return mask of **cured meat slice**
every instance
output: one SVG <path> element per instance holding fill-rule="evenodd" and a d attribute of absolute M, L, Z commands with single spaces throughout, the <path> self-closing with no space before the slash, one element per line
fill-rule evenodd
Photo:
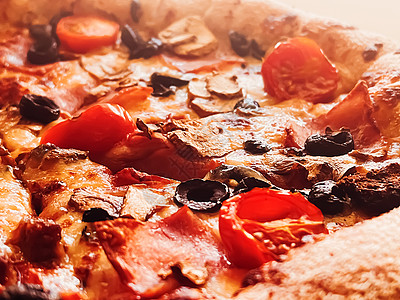
<path fill-rule="evenodd" d="M 178 269 L 181 274 L 195 284 L 200 285 L 205 283 L 207 279 L 227 266 L 227 262 L 219 240 L 186 206 L 171 216 L 157 222 L 149 222 L 145 224 L 129 219 L 118 219 L 111 221 L 99 222 L 95 224 L 97 234 L 104 249 L 110 261 L 118 273 L 121 279 L 132 291 L 137 296 L 152 298 L 157 297 L 177 287 L 177 281 L 174 277 L 173 269 Z"/>
<path fill-rule="evenodd" d="M 364 81 L 360 81 L 354 88 L 339 104 L 334 107 L 326 114 L 319 117 L 315 120 L 316 124 L 321 128 L 331 127 L 334 130 L 338 130 L 342 128 L 348 128 L 354 137 L 356 147 L 370 146 L 380 140 L 380 130 L 376 127 L 375 122 L 371 115 L 372 111 L 372 105 L 367 86 Z"/>

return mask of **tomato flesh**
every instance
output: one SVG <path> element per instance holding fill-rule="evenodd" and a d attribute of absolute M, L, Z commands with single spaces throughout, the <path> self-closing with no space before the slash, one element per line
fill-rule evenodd
<path fill-rule="evenodd" d="M 268 189 L 260 189 L 256 188 L 249 192 L 235 196 L 225 201 L 221 208 L 219 218 L 219 229 L 222 241 L 226 248 L 229 258 L 236 266 L 244 268 L 255 268 L 266 262 L 279 259 L 280 255 L 286 254 L 289 249 L 303 244 L 302 236 L 327 232 L 323 222 L 324 218 L 320 210 L 308 201 L 299 193 L 293 193 Z"/>
<path fill-rule="evenodd" d="M 264 83 L 264 88 L 267 93 L 281 101 L 294 98 L 300 98 L 315 103 L 332 101 L 340 79 L 338 71 L 333 64 L 329 61 L 320 48 L 313 40 L 303 37 L 297 37 L 277 44 L 272 52 L 265 57 L 261 71 Z"/>
<path fill-rule="evenodd" d="M 136 131 L 136 126 L 127 111 L 118 105 L 106 104 L 99 104 L 89 108 L 78 117 L 64 121 L 52 127 L 44 133 L 41 139 L 41 144 L 51 143 L 62 148 L 71 148 L 90 151 L 93 154 L 104 152 L 108 150 L 118 142 L 126 138 L 128 134 Z"/>
<path fill-rule="evenodd" d="M 60 40 L 62 46 L 67 50 L 78 53 L 86 53 L 92 50 L 105 46 L 113 45 L 117 39 L 119 31 L 119 25 L 115 22 L 109 20 L 98 16 L 69 16 L 61 19 L 57 26 L 56 33 Z"/>

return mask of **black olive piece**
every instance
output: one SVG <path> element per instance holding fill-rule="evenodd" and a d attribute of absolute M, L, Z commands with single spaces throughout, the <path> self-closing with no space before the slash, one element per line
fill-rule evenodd
<path fill-rule="evenodd" d="M 306 141 L 304 146 L 305 150 L 309 155 L 318 156 L 327 156 L 329 157 L 343 155 L 348 153 L 354 149 L 354 143 L 353 138 L 350 132 L 342 130 L 342 131 L 333 134 L 328 128 L 325 135 L 315 134 L 308 137 Z"/>
<path fill-rule="evenodd" d="M 260 104 L 256 101 L 250 97 L 247 97 L 239 101 L 235 104 L 234 109 L 241 109 L 250 111 L 253 110 L 257 110 L 260 108 Z"/>
<path fill-rule="evenodd" d="M 54 39 L 52 35 L 52 29 L 51 25 L 38 24 L 30 26 L 29 31 L 30 35 L 34 41 L 35 47 L 38 50 L 43 51 L 49 49 L 54 41 Z"/>
<path fill-rule="evenodd" d="M 51 99 L 47 97 L 33 94 L 25 94 L 21 99 L 19 106 L 20 114 L 26 118 L 35 121 L 45 124 L 49 123 L 58 119 L 60 115 L 60 109 L 58 105 Z"/>
<path fill-rule="evenodd" d="M 141 5 L 139 0 L 132 0 L 130 8 L 130 13 L 132 20 L 136 23 L 138 23 L 142 14 L 142 12 Z"/>
<path fill-rule="evenodd" d="M 132 51 L 136 50 L 135 49 L 144 47 L 145 43 L 145 42 L 138 32 L 130 27 L 130 26 L 126 24 L 122 27 L 121 32 L 121 41 Z"/>
<path fill-rule="evenodd" d="M 0 300 L 52 300 L 59 299 L 59 297 L 49 292 L 44 290 L 42 286 L 34 284 L 19 284 L 17 285 L 8 286 L 0 295 Z"/>
<path fill-rule="evenodd" d="M 257 187 L 258 188 L 267 188 L 271 187 L 271 183 L 270 185 L 269 183 L 253 177 L 244 177 L 235 188 L 233 192 L 233 194 L 237 194 L 244 193 L 248 192 Z"/>
<path fill-rule="evenodd" d="M 58 46 L 55 40 L 53 39 L 51 44 L 49 48 L 43 48 L 44 44 L 37 43 L 39 44 L 34 43 L 30 48 L 27 54 L 27 58 L 30 63 L 32 64 L 39 65 L 43 65 L 53 63 L 58 61 L 59 59 Z"/>
<path fill-rule="evenodd" d="M 232 49 L 233 49 L 235 53 L 242 57 L 244 57 L 248 55 L 250 51 L 250 44 L 246 37 L 243 35 L 239 33 L 234 31 L 230 31 L 229 33 L 229 37 Z"/>
<path fill-rule="evenodd" d="M 253 39 L 250 43 L 250 52 L 253 57 L 259 60 L 262 60 L 265 55 L 265 51 L 261 49 L 258 43 Z"/>
<path fill-rule="evenodd" d="M 154 85 L 161 85 L 165 87 L 169 87 L 173 86 L 180 87 L 187 85 L 189 82 L 188 80 L 184 80 L 179 78 L 174 77 L 160 74 L 156 72 L 152 74 L 150 80 L 153 86 Z"/>
<path fill-rule="evenodd" d="M 95 222 L 99 221 L 112 220 L 116 218 L 110 215 L 107 211 L 101 208 L 97 208 L 96 207 L 86 210 L 83 214 L 82 221 L 85 222 Z"/>
<path fill-rule="evenodd" d="M 139 47 L 133 51 L 131 51 L 130 57 L 131 59 L 138 58 L 143 58 L 147 59 L 158 54 L 162 48 L 163 44 L 161 40 L 158 39 L 153 37 L 148 41 L 140 47 Z"/>
<path fill-rule="evenodd" d="M 314 184 L 309 193 L 308 200 L 316 206 L 325 214 L 334 215 L 342 212 L 347 204 L 348 204 L 345 198 L 346 194 L 344 190 L 337 185 L 333 180 L 327 180 Z"/>
<path fill-rule="evenodd" d="M 159 97 L 167 97 L 173 94 L 174 94 L 174 90 L 170 88 L 166 87 L 162 85 L 155 85 L 157 86 L 153 86 L 153 91 L 151 94 L 152 96 Z"/>
<path fill-rule="evenodd" d="M 228 186 L 223 183 L 216 181 L 197 179 L 193 179 L 181 183 L 177 186 L 174 197 L 174 201 L 179 205 L 186 205 L 192 210 L 206 212 L 204 211 L 213 212 L 218 211 L 221 206 L 223 201 L 227 199 L 230 195 Z"/>
<path fill-rule="evenodd" d="M 174 90 L 171 89 L 172 86 L 179 87 L 186 85 L 190 82 L 189 81 L 165 75 L 160 74 L 156 72 L 152 74 L 150 79 L 152 87 L 153 87 L 153 91 L 152 95 L 158 97 L 166 97 L 174 93 Z"/>
<path fill-rule="evenodd" d="M 259 154 L 263 154 L 271 150 L 271 147 L 268 145 L 263 141 L 258 140 L 254 139 L 251 139 L 244 142 L 244 150 L 249 153 L 252 154 L 256 155 Z"/>

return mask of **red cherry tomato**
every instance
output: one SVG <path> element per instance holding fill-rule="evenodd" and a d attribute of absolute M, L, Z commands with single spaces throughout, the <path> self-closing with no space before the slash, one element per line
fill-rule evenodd
<path fill-rule="evenodd" d="M 327 58 L 317 44 L 313 40 L 303 37 L 296 37 L 277 44 L 272 52 L 266 56 L 262 66 L 261 72 L 263 77 L 265 91 L 279 100 L 285 100 L 293 98 L 300 98 L 315 103 L 331 101 L 337 88 L 340 78 L 337 70 Z"/>
<path fill-rule="evenodd" d="M 127 111 L 118 105 L 104 104 L 99 104 L 89 108 L 79 116 L 62 122 L 56 125 L 45 132 L 41 139 L 41 144 L 50 143 L 54 144 L 62 148 L 73 148 L 81 150 L 87 150 L 93 153 L 99 153 L 107 151 L 118 142 L 122 140 L 130 133 L 135 132 L 136 126 Z"/>
<path fill-rule="evenodd" d="M 288 249 L 301 245 L 303 236 L 327 232 L 323 222 L 324 218 L 320 210 L 308 201 L 299 193 L 256 188 L 249 192 L 235 196 L 225 201 L 221 208 L 219 218 L 219 229 L 222 241 L 227 250 L 228 257 L 236 266 L 244 268 L 255 268 L 266 262 L 278 259 L 280 255 L 288 253 Z"/>
<path fill-rule="evenodd" d="M 57 35 L 59 38 L 62 46 L 71 51 L 78 53 L 85 53 L 103 46 L 113 45 L 117 39 L 119 31 L 119 26 L 116 22 L 97 16 L 69 16 L 61 19 L 58 24 L 56 30 Z"/>

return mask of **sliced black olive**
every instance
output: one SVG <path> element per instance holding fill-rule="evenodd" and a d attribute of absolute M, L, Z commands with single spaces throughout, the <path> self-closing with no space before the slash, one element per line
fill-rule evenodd
<path fill-rule="evenodd" d="M 179 87 L 187 85 L 190 82 L 187 80 L 185 80 L 178 78 L 170 76 L 164 75 L 157 73 L 153 73 L 151 76 L 151 81 L 152 85 L 162 85 L 166 87 L 174 86 Z"/>
<path fill-rule="evenodd" d="M 138 23 L 142 14 L 142 12 L 141 5 L 139 0 L 132 0 L 130 8 L 130 13 L 132 20 L 136 23 Z"/>
<path fill-rule="evenodd" d="M 0 293 L 0 300 L 52 300 L 59 299 L 59 297 L 49 292 L 44 290 L 42 286 L 34 284 L 20 284 L 16 285 L 8 286 L 4 291 Z"/>
<path fill-rule="evenodd" d="M 143 58 L 149 58 L 155 55 L 159 52 L 162 47 L 162 41 L 156 38 L 152 38 L 146 42 L 140 35 L 136 30 L 132 29 L 129 25 L 125 25 L 121 30 L 121 39 L 124 44 L 130 49 L 130 59 Z"/>
<path fill-rule="evenodd" d="M 244 57 L 248 55 L 250 51 L 250 44 L 246 37 L 243 35 L 239 33 L 234 31 L 230 31 L 229 33 L 229 37 L 232 49 L 236 52 L 235 53 L 242 57 Z"/>
<path fill-rule="evenodd" d="M 343 155 L 348 153 L 354 149 L 354 143 L 353 138 L 350 132 L 343 130 L 337 133 L 333 133 L 328 127 L 325 135 L 315 134 L 308 137 L 306 141 L 304 146 L 307 153 L 314 156 L 329 156 L 327 157 Z"/>
<path fill-rule="evenodd" d="M 169 76 L 164 75 L 157 73 L 153 73 L 150 78 L 152 87 L 153 87 L 153 91 L 152 95 L 158 97 L 166 97 L 174 93 L 174 90 L 170 88 L 172 87 L 180 87 L 188 84 L 190 82 L 189 81 Z"/>
<path fill-rule="evenodd" d="M 38 24 L 30 26 L 29 31 L 30 35 L 35 42 L 35 47 L 39 50 L 45 50 L 51 47 L 54 40 L 53 36 L 52 35 L 52 29 L 51 25 Z"/>
<path fill-rule="evenodd" d="M 191 209 L 195 211 L 205 211 L 214 212 L 218 210 L 221 206 L 223 201 L 228 198 L 230 194 L 228 186 L 223 183 L 216 181 L 196 179 L 193 179 L 182 183 L 177 186 L 176 191 L 174 197 L 175 202 L 179 205 L 187 205 Z"/>
<path fill-rule="evenodd" d="M 153 37 L 142 46 L 131 52 L 130 59 L 137 58 L 145 58 L 145 59 L 149 58 L 158 54 L 162 48 L 163 45 L 161 40 L 158 39 Z"/>
<path fill-rule="evenodd" d="M 257 110 L 260 108 L 260 104 L 256 101 L 250 97 L 247 97 L 239 101 L 235 104 L 234 109 L 239 109 L 247 111 Z"/>
<path fill-rule="evenodd" d="M 261 49 L 258 43 L 254 40 L 253 39 L 250 43 L 250 52 L 253 57 L 259 60 L 263 60 L 262 59 L 265 55 L 265 51 Z"/>
<path fill-rule="evenodd" d="M 33 94 L 25 94 L 21 99 L 19 104 L 19 108 L 21 115 L 31 120 L 46 124 L 58 119 L 60 115 L 60 109 L 58 105 L 51 99 L 44 96 L 37 95 Z"/>
<path fill-rule="evenodd" d="M 260 188 L 268 188 L 272 185 L 267 182 L 253 177 L 244 177 L 235 188 L 233 194 L 245 193 L 257 187 Z"/>
<path fill-rule="evenodd" d="M 347 204 L 346 197 L 345 199 L 346 194 L 344 190 L 337 185 L 334 181 L 330 180 L 320 182 L 316 183 L 312 188 L 308 196 L 308 200 L 320 209 L 324 214 L 328 214 L 332 215 L 337 214 L 342 212 Z"/>
<path fill-rule="evenodd" d="M 101 208 L 98 208 L 94 207 L 96 208 L 91 208 L 87 210 L 83 213 L 82 221 L 85 222 L 95 222 L 100 221 L 111 220 L 115 219 L 115 217 L 110 215 L 107 211 Z"/>
<path fill-rule="evenodd" d="M 129 25 L 126 25 L 122 27 L 121 32 L 121 41 L 132 51 L 133 51 L 138 48 L 144 46 L 145 42 L 138 32 L 130 27 Z"/>
<path fill-rule="evenodd" d="M 258 154 L 263 154 L 271 150 L 271 147 L 263 141 L 262 141 L 255 139 L 251 139 L 244 142 L 244 150 L 248 153 L 257 155 Z"/>
<path fill-rule="evenodd" d="M 30 63 L 32 64 L 39 65 L 43 65 L 53 63 L 58 61 L 59 59 L 59 55 L 57 42 L 53 39 L 50 46 L 46 49 L 45 44 L 38 43 L 34 43 L 30 48 L 27 54 L 27 58 Z"/>

